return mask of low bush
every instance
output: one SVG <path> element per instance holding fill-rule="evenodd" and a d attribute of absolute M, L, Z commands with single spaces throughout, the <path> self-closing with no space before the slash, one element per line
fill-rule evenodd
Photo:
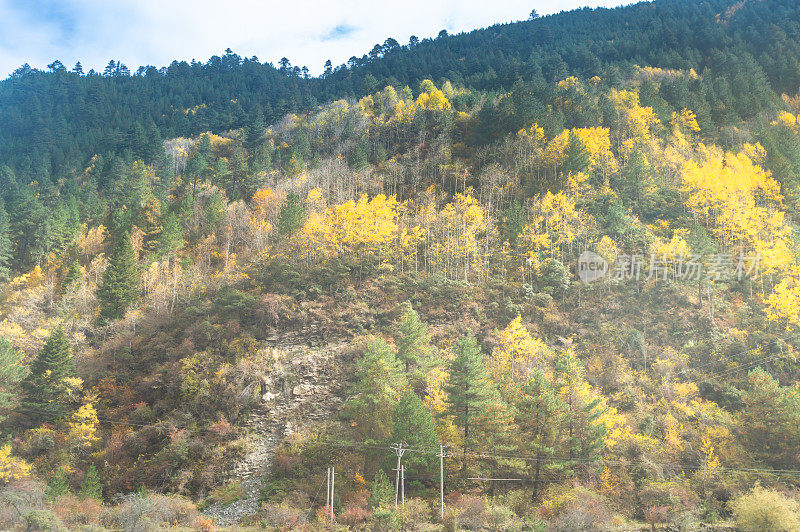
<path fill-rule="evenodd" d="M 268 503 L 263 505 L 262 514 L 262 521 L 281 532 L 285 531 L 294 530 L 303 525 L 307 522 L 307 515 L 305 511 L 292 507 L 286 503 L 274 504 Z"/>
<path fill-rule="evenodd" d="M 752 491 L 735 499 L 731 506 L 733 511 L 737 530 L 744 532 L 784 532 L 800 530 L 800 506 L 797 501 L 789 498 L 777 491 L 763 488 L 757 485 Z"/>
<path fill-rule="evenodd" d="M 100 521 L 100 517 L 103 510 L 102 504 L 98 500 L 90 498 L 81 499 L 71 494 L 59 496 L 54 502 L 53 509 L 55 513 L 65 525 L 71 529 L 87 525 L 98 525 Z"/>
<path fill-rule="evenodd" d="M 424 500 L 417 498 L 411 498 L 405 502 L 405 506 L 399 511 L 399 518 L 402 529 L 410 531 L 418 531 L 423 530 L 426 525 L 430 522 L 431 512 L 429 504 Z"/>
<path fill-rule="evenodd" d="M 122 502 L 113 507 L 108 508 L 101 514 L 101 521 L 104 526 L 118 529 L 142 531 L 158 530 L 164 526 L 192 526 L 199 515 L 196 506 L 189 500 L 180 496 L 155 494 L 132 494 L 125 497 Z"/>
<path fill-rule="evenodd" d="M 548 492 L 539 510 L 541 516 L 549 521 L 547 530 L 557 532 L 590 531 L 609 528 L 613 517 L 613 513 L 606 498 L 584 487 L 565 488 L 565 486 L 553 486 Z"/>

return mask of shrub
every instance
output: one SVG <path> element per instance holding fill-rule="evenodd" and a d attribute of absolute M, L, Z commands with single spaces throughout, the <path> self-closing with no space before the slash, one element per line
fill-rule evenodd
<path fill-rule="evenodd" d="M 548 530 L 557 531 L 587 531 L 607 528 L 613 515 L 608 502 L 606 498 L 584 487 L 577 487 L 565 490 L 563 486 L 555 486 L 550 489 L 541 506 L 540 511 L 543 517 L 550 519 Z"/>
<path fill-rule="evenodd" d="M 430 521 L 431 509 L 427 502 L 418 498 L 412 498 L 406 501 L 405 505 L 400 511 L 398 516 L 403 530 L 417 531 L 422 529 Z"/>
<path fill-rule="evenodd" d="M 484 500 L 477 497 L 465 495 L 459 498 L 451 507 L 455 529 L 479 530 L 486 526 L 486 504 Z"/>
<path fill-rule="evenodd" d="M 757 484 L 752 491 L 735 499 L 731 506 L 734 514 L 737 529 L 746 532 L 754 531 L 777 532 L 800 530 L 800 507 L 797 502 L 774 490 L 765 489 Z"/>
<path fill-rule="evenodd" d="M 372 513 L 367 506 L 367 500 L 369 493 L 365 490 L 360 490 L 351 497 L 340 516 L 339 520 L 350 527 L 355 528 L 363 524 L 371 517 Z"/>
<path fill-rule="evenodd" d="M 307 520 L 307 516 L 305 512 L 299 509 L 292 507 L 285 503 L 277 504 L 266 503 L 263 507 L 263 520 L 270 525 L 280 531 L 284 531 L 293 530 L 305 524 Z"/>
<path fill-rule="evenodd" d="M 245 496 L 246 494 L 239 481 L 235 481 L 225 486 L 213 490 L 209 496 L 209 503 L 219 503 L 225 506 L 229 505 Z"/>
<path fill-rule="evenodd" d="M 18 481 L 0 489 L 0 530 L 10 530 L 19 528 L 24 526 L 23 516 L 34 510 L 44 508 L 44 491 L 45 487 L 42 483 L 30 481 Z"/>
<path fill-rule="evenodd" d="M 65 531 L 67 530 L 53 512 L 43 509 L 36 509 L 24 515 L 25 527 L 26 532 L 50 532 Z"/>
<path fill-rule="evenodd" d="M 533 505 L 530 491 L 521 490 L 513 490 L 499 497 L 498 500 L 511 509 L 517 517 L 525 517 L 532 513 L 532 509 Z"/>
<path fill-rule="evenodd" d="M 400 520 L 398 515 L 391 509 L 384 507 L 380 507 L 374 511 L 369 524 L 369 530 L 376 532 L 391 532 L 400 530 Z"/>
<path fill-rule="evenodd" d="M 214 523 L 212 519 L 199 516 L 195 522 L 195 528 L 202 532 L 214 532 L 215 528 Z"/>
<path fill-rule="evenodd" d="M 121 503 L 114 507 L 106 509 L 101 516 L 101 522 L 107 527 L 140 531 L 158 530 L 162 526 L 191 526 L 196 520 L 198 513 L 194 503 L 182 497 L 173 495 L 147 494 L 138 493 L 126 496 Z"/>
<path fill-rule="evenodd" d="M 513 511 L 509 507 L 498 505 L 492 505 L 486 511 L 486 520 L 487 528 L 491 531 L 497 532 L 504 531 L 518 531 L 522 530 L 522 522 L 516 518 Z"/>
<path fill-rule="evenodd" d="M 86 525 L 94 525 L 99 524 L 100 516 L 103 510 L 101 503 L 97 500 L 90 498 L 82 499 L 70 494 L 59 496 L 54 502 L 53 509 L 55 513 L 65 525 L 71 529 Z"/>

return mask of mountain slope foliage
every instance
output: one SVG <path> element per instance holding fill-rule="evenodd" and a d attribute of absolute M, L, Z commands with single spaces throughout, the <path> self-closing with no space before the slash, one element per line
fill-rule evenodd
<path fill-rule="evenodd" d="M 292 344 L 316 348 L 342 341 L 343 407 L 336 417 L 299 427 L 276 448 L 254 522 L 281 529 L 325 527 L 330 512 L 317 497 L 329 465 L 338 472 L 333 510 L 340 524 L 366 530 L 435 526 L 490 529 L 668 526 L 688 530 L 733 519 L 742 528 L 797 523 L 796 487 L 800 456 L 797 348 L 800 307 L 797 227 L 800 142 L 798 82 L 781 89 L 762 61 L 741 58 L 727 75 L 720 55 L 707 68 L 632 66 L 621 60 L 551 82 L 524 78 L 490 90 L 464 78 L 380 86 L 363 95 L 315 105 L 313 112 L 282 114 L 267 126 L 232 124 L 195 135 L 148 137 L 153 153 L 96 153 L 80 171 L 30 183 L 25 172 L 6 167 L 0 222 L 0 266 L 4 279 L 0 320 L 0 419 L 9 443 L 0 448 L 2 496 L 32 493 L 35 478 L 48 484 L 39 510 L 119 529 L 141 507 L 156 521 L 194 520 L 192 500 L 202 507 L 242 496 L 231 467 L 247 452 L 247 420 L 262 401 L 264 383 L 279 379 Z M 595 17 L 599 28 L 618 15 L 668 9 L 707 15 L 734 44 L 746 41 L 738 14 L 782 7 L 768 1 L 711 9 L 715 3 L 656 2 L 616 11 L 578 12 L 561 17 Z M 405 444 L 406 507 L 394 509 L 394 444 Z M 579 273 L 588 251 L 595 264 L 605 260 L 608 273 L 591 283 Z M 438 517 L 439 455 L 445 448 L 446 516 Z M 483 35 L 479 33 L 418 44 L 433 47 Z M 398 50 L 352 70 L 375 68 Z"/>
<path fill-rule="evenodd" d="M 318 104 L 345 97 L 358 98 L 388 85 L 416 87 L 423 79 L 444 80 L 477 90 L 503 92 L 520 80 L 550 84 L 574 75 L 587 78 L 598 75 L 613 81 L 628 76 L 634 66 L 689 70 L 704 74 L 699 86 L 688 90 L 681 82 L 665 86 L 669 101 L 689 97 L 706 134 L 716 135 L 716 129 L 776 107 L 771 91 L 792 94 L 800 83 L 797 21 L 800 8 L 791 0 L 746 1 L 714 0 L 691 2 L 680 0 L 662 0 L 615 9 L 582 9 L 450 36 L 443 32 L 437 39 L 413 39 L 405 46 L 390 38 L 343 65 L 327 65 L 321 77 L 309 77 L 307 69 L 294 66 L 285 58 L 276 66 L 227 51 L 204 62 L 180 60 L 160 69 L 150 65 L 132 69 L 113 60 L 101 72 L 85 71 L 79 64 L 71 69 L 56 59 L 44 73 L 23 65 L 0 85 L 0 159 L 17 173 L 17 179 L 47 183 L 83 169 L 93 153 L 153 161 L 161 139 L 238 128 L 259 128 L 291 112 L 302 114 L 313 111 Z"/>

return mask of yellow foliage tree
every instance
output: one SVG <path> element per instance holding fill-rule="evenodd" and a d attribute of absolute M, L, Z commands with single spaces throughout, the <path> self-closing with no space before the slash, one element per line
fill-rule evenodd
<path fill-rule="evenodd" d="M 0 485 L 9 484 L 7 483 L 22 479 L 30 475 L 31 467 L 27 462 L 19 458 L 12 456 L 12 448 L 10 443 L 0 447 Z"/>

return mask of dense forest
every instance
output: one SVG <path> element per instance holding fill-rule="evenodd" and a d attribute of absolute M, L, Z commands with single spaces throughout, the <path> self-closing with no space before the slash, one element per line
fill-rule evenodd
<path fill-rule="evenodd" d="M 800 31 L 797 24 L 800 7 L 793 0 L 747 1 L 734 3 L 727 0 L 662 0 L 615 9 L 582 9 L 448 37 L 444 30 L 437 39 L 412 39 L 405 46 L 390 37 L 361 57 L 352 57 L 346 65 L 327 65 L 321 77 L 309 77 L 307 68 L 292 66 L 287 58 L 276 65 L 260 63 L 257 57 L 243 58 L 229 50 L 204 62 L 174 62 L 167 67 L 141 66 L 133 71 L 119 61 L 111 61 L 102 72 L 85 72 L 79 63 L 71 68 L 55 60 L 44 73 L 23 65 L 0 85 L 0 159 L 26 181 L 45 183 L 83 169 L 93 154 L 149 159 L 160 139 L 249 127 L 256 128 L 278 120 L 287 113 L 308 114 L 320 104 L 340 98 L 357 98 L 390 85 L 415 87 L 424 79 L 445 81 L 492 94 L 508 90 L 520 80 L 541 85 L 550 84 L 574 75 L 588 78 L 598 74 L 613 82 L 624 79 L 636 65 L 702 72 L 697 88 L 678 82 L 665 88 L 673 105 L 692 103 L 706 134 L 774 107 L 774 93 L 793 93 L 800 82 L 798 67 Z"/>
<path fill-rule="evenodd" d="M 401 46 L 392 40 L 316 78 L 284 61 L 278 68 L 228 52 L 207 62 L 136 70 L 113 61 L 102 74 L 52 64 L 49 73 L 22 68 L 0 85 L 0 529 L 101 530 L 213 529 L 232 525 L 279 530 L 758 530 L 800 530 L 800 335 L 800 48 L 800 7 L 786 0 L 697 2 L 658 0 L 616 9 L 585 9 Z M 324 497 L 333 467 L 334 495 Z"/>

